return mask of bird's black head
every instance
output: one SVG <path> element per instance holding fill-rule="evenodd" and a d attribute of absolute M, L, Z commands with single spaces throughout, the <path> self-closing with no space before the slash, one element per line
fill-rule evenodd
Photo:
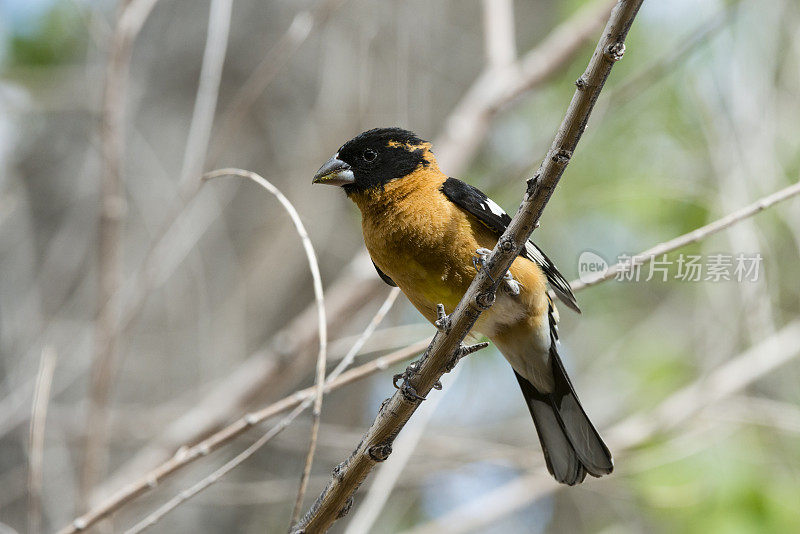
<path fill-rule="evenodd" d="M 403 177 L 411 173 L 421 165 L 428 166 L 432 156 L 429 151 L 430 144 L 418 137 L 412 132 L 398 128 L 376 128 L 360 134 L 343 145 L 336 154 L 319 169 L 314 177 L 313 182 L 342 186 L 347 194 L 382 187 L 389 182 Z"/>

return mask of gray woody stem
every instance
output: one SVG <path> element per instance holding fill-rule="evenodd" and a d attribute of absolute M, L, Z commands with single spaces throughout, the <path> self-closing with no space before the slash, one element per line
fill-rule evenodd
<path fill-rule="evenodd" d="M 447 368 L 482 312 L 491 306 L 498 283 L 519 253 L 536 226 L 543 210 L 564 171 L 585 128 L 592 109 L 613 66 L 623 55 L 625 38 L 643 0 L 620 0 L 612 11 L 601 38 L 585 72 L 576 82 L 577 88 L 548 154 L 536 174 L 528 182 L 528 190 L 517 213 L 450 318 L 450 327 L 447 333 L 438 331 L 422 358 L 410 383 L 421 397 L 426 396 Z M 360 443 L 347 460 L 335 468 L 331 480 L 293 532 L 307 534 L 325 532 L 337 519 L 348 513 L 355 492 L 375 465 L 388 457 L 394 439 L 419 405 L 419 401 L 408 399 L 399 391 L 384 403 L 377 417 Z"/>

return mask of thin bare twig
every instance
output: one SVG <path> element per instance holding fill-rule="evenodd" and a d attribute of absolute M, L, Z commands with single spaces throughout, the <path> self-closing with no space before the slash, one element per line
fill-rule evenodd
<path fill-rule="evenodd" d="M 574 291 L 585 288 L 615 277 L 619 274 L 648 263 L 656 257 L 701 240 L 720 232 L 770 207 L 800 194 L 800 181 L 759 200 L 695 230 L 659 244 L 634 256 L 630 259 L 610 266 L 607 271 L 585 281 L 577 280 L 570 283 Z"/>
<path fill-rule="evenodd" d="M 246 449 L 212 473 L 189 488 L 181 492 L 128 530 L 124 534 L 137 534 L 151 527 L 170 512 L 210 486 L 236 467 L 248 459 L 264 445 L 286 427 L 312 403 L 312 398 L 308 400 L 296 408 L 283 420 Z"/>
<path fill-rule="evenodd" d="M 37 534 L 41 531 L 42 511 L 43 464 L 45 429 L 50 392 L 56 363 L 56 353 L 52 346 L 45 346 L 42 351 L 33 400 L 29 435 L 28 482 L 28 497 L 29 501 L 28 518 L 28 526 L 30 534 Z"/>
<path fill-rule="evenodd" d="M 253 427 L 275 416 L 290 410 L 314 398 L 317 387 L 313 386 L 294 393 L 258 411 L 250 412 L 233 423 L 191 447 L 184 446 L 177 450 L 173 457 L 117 491 L 96 507 L 61 529 L 57 534 L 74 534 L 88 528 L 117 510 L 129 502 L 155 488 L 163 479 L 196 460 L 223 446 Z M 325 388 L 326 393 L 335 390 L 384 370 L 399 362 L 404 361 L 422 352 L 432 339 L 426 338 L 409 346 L 345 372 L 341 376 L 327 384 Z"/>
<path fill-rule="evenodd" d="M 251 180 L 260 185 L 276 197 L 290 216 L 302 241 L 307 257 L 312 276 L 318 315 L 319 347 L 316 370 L 315 386 L 316 390 L 313 409 L 313 420 L 309 446 L 301 479 L 295 507 L 296 510 L 302 506 L 302 501 L 306 490 L 317 442 L 324 391 L 327 354 L 327 326 L 321 277 L 317 260 L 312 244 L 299 215 L 293 205 L 281 192 L 265 179 L 254 172 L 232 168 L 226 168 L 207 173 L 202 177 L 206 180 L 224 176 L 237 176 Z M 296 521 L 295 513 L 293 514 L 292 523 Z"/>
<path fill-rule="evenodd" d="M 614 65 L 624 54 L 624 40 L 643 0 L 620 1 L 613 10 L 585 73 L 578 79 L 576 91 L 550 149 L 538 172 L 528 183 L 528 190 L 518 211 L 490 254 L 486 264 L 478 273 L 453 313 L 448 318 L 448 327 L 439 331 L 421 360 L 416 365 L 409 381 L 417 395 L 411 397 L 399 391 L 384 403 L 376 419 L 354 451 L 335 471 L 327 486 L 298 526 L 297 531 L 307 534 L 326 531 L 334 522 L 349 511 L 354 493 L 375 465 L 389 456 L 392 442 L 419 405 L 419 398 L 424 398 L 457 358 L 463 339 L 471 330 L 481 313 L 492 305 L 498 284 L 529 238 L 567 165 L 587 124 L 592 108 Z"/>
<path fill-rule="evenodd" d="M 251 446 L 208 476 L 178 494 L 134 526 L 127 534 L 132 534 L 140 532 L 153 525 L 170 512 L 216 482 L 222 477 L 252 456 L 257 451 L 286 428 L 318 398 L 316 385 L 312 395 L 304 400 L 288 415 Z M 395 301 L 399 290 L 395 289 L 390 292 L 385 301 L 356 342 L 346 357 L 328 377 L 325 382 L 325 389 L 332 385 L 339 375 L 347 367 L 341 363 L 352 362 L 354 356 L 369 336 L 386 315 Z"/>
<path fill-rule="evenodd" d="M 361 350 L 366 342 L 373 334 L 378 325 L 380 324 L 391 309 L 395 302 L 400 292 L 399 288 L 396 287 L 391 290 L 382 304 L 368 325 L 356 340 L 350 349 L 330 374 L 327 380 L 329 382 L 336 379 L 341 373 L 351 365 L 355 357 Z"/>

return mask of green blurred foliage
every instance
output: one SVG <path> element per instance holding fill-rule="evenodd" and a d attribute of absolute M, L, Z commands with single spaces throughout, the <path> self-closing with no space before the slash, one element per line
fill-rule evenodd
<path fill-rule="evenodd" d="M 7 63 L 11 66 L 50 66 L 77 60 L 82 57 L 86 49 L 86 24 L 84 16 L 76 2 L 60 1 L 53 5 L 32 28 L 27 28 L 23 31 L 13 31 L 9 39 Z"/>
<path fill-rule="evenodd" d="M 632 478 L 643 510 L 647 510 L 664 531 L 697 534 L 713 533 L 717 534 L 780 533 L 797 532 L 800 525 L 800 488 L 790 473 L 765 450 L 766 444 L 758 430 L 740 429 L 734 434 L 717 441 L 709 448 L 684 460 L 670 463 L 641 473 Z"/>

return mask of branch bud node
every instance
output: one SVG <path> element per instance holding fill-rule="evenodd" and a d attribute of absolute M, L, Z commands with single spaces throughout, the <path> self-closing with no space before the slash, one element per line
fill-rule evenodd
<path fill-rule="evenodd" d="M 451 323 L 449 317 L 446 312 L 443 304 L 439 303 L 437 306 L 437 320 L 433 323 L 439 331 L 446 334 L 450 331 Z"/>
<path fill-rule="evenodd" d="M 371 459 L 377 462 L 383 462 L 388 458 L 392 451 L 392 447 L 390 443 L 382 443 L 380 444 L 374 445 L 368 449 L 368 453 Z"/>
<path fill-rule="evenodd" d="M 541 174 L 541 167 L 532 177 L 527 180 L 526 195 L 526 201 L 529 201 L 534 195 L 539 186 L 540 182 Z"/>
<path fill-rule="evenodd" d="M 336 465 L 332 471 L 332 476 L 337 479 L 341 479 L 343 469 L 345 468 L 346 462 L 341 462 L 340 464 Z"/>
<path fill-rule="evenodd" d="M 624 43 L 620 42 L 616 42 L 611 44 L 607 46 L 604 52 L 604 56 L 610 61 L 615 62 L 621 60 L 625 52 L 625 47 Z"/>
<path fill-rule="evenodd" d="M 571 151 L 564 149 L 560 149 L 551 157 L 552 161 L 558 164 L 562 165 L 566 165 L 569 161 L 571 159 L 572 153 Z"/>
<path fill-rule="evenodd" d="M 337 519 L 340 519 L 348 514 L 353 505 L 354 501 L 353 497 L 352 496 L 347 499 L 347 500 L 344 505 L 339 511 L 337 515 Z"/>

